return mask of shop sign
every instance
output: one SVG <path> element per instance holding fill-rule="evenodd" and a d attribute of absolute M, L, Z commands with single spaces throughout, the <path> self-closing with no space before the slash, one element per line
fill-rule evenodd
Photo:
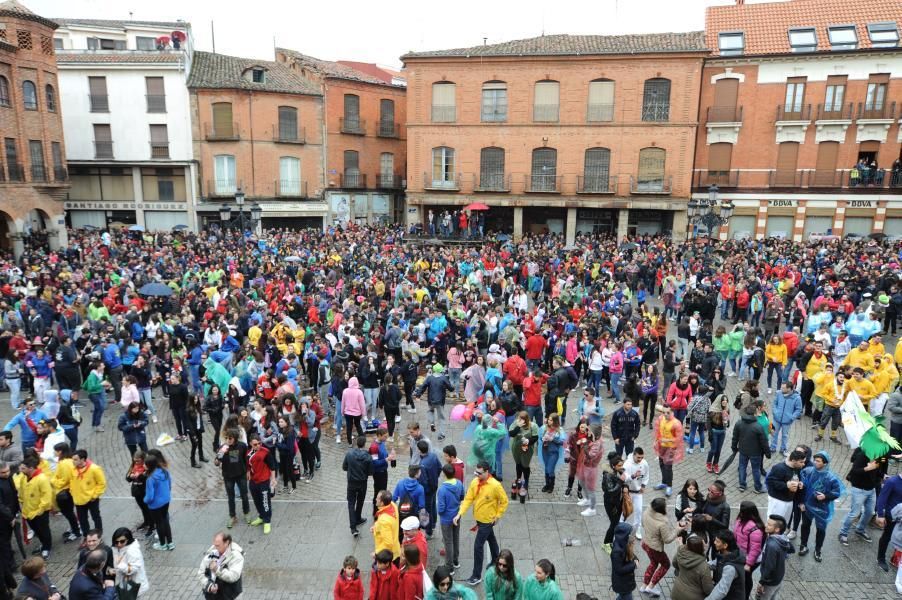
<path fill-rule="evenodd" d="M 847 202 L 847 208 L 874 208 L 874 200 L 851 200 Z"/>
<path fill-rule="evenodd" d="M 773 199 L 768 201 L 768 207 L 774 208 L 783 207 L 791 207 L 793 208 L 798 207 L 798 200 L 784 199 Z"/>
<path fill-rule="evenodd" d="M 143 202 L 139 204 L 135 202 L 106 202 L 84 201 L 65 201 L 65 209 L 70 210 L 135 210 L 139 209 L 148 210 L 154 210 L 183 211 L 187 208 L 184 203 L 158 202 Z"/>

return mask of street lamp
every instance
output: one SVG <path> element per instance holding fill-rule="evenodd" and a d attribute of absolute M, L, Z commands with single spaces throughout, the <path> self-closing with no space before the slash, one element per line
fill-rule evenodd
<path fill-rule="evenodd" d="M 224 228 L 237 225 L 243 236 L 245 229 L 245 214 L 244 205 L 246 196 L 242 189 L 238 188 L 235 194 L 235 203 L 237 207 L 237 217 L 232 218 L 233 208 L 229 205 L 222 205 L 219 210 L 219 214 Z M 249 210 L 250 224 L 253 230 L 256 231 L 256 227 L 262 216 L 262 208 L 256 202 L 251 205 Z"/>
<path fill-rule="evenodd" d="M 709 187 L 707 199 L 692 199 L 689 203 L 687 209 L 688 218 L 691 224 L 704 226 L 709 233 L 727 223 L 733 214 L 734 206 L 730 200 L 720 201 L 718 185 L 714 184 Z"/>

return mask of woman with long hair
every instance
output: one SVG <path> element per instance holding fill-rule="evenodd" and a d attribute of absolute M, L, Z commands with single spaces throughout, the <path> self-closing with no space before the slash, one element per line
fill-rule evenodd
<path fill-rule="evenodd" d="M 383 409 L 385 416 L 385 421 L 389 436 L 393 437 L 396 424 L 400 419 L 400 404 L 402 395 L 398 386 L 394 381 L 394 376 L 390 373 L 386 373 L 379 391 L 377 402 L 377 406 Z"/>
<path fill-rule="evenodd" d="M 671 600 L 703 600 L 715 588 L 710 568 L 705 559 L 705 545 L 704 538 L 699 536 L 690 536 L 685 543 L 679 546 L 673 564 L 677 572 L 671 594 Z"/>
<path fill-rule="evenodd" d="M 670 568 L 671 563 L 669 557 L 665 551 L 666 545 L 674 541 L 679 533 L 683 531 L 683 526 L 673 527 L 669 521 L 666 514 L 667 508 L 666 500 L 661 497 L 656 497 L 651 502 L 644 514 L 642 520 L 644 533 L 642 547 L 649 559 L 650 563 L 644 574 L 643 585 L 640 589 L 640 593 L 661 596 L 661 592 L 658 583 L 666 574 Z"/>
<path fill-rule="evenodd" d="M 145 463 L 145 453 L 139 450 L 132 457 L 132 462 L 126 474 L 126 480 L 130 483 L 131 493 L 142 514 L 142 520 L 137 529 L 144 532 L 147 537 L 151 536 L 155 529 L 153 516 L 144 500 L 146 493 L 146 481 L 148 476 L 148 472 Z"/>
<path fill-rule="evenodd" d="M 508 549 L 501 549 L 495 563 L 486 570 L 483 585 L 486 600 L 519 600 L 522 592 L 524 583 L 522 577 L 516 570 L 514 566 L 514 558 L 512 552 Z"/>
<path fill-rule="evenodd" d="M 214 384 L 210 388 L 209 392 L 204 400 L 203 407 L 204 411 L 209 417 L 213 430 L 213 439 L 212 443 L 214 455 L 218 451 L 221 445 L 220 440 L 220 432 L 222 431 L 224 402 L 219 386 Z"/>
<path fill-rule="evenodd" d="M 141 545 L 134 537 L 130 529 L 121 527 L 114 531 L 111 540 L 113 559 L 113 568 L 115 572 L 115 584 L 118 589 L 128 589 L 133 586 L 137 586 L 137 597 L 142 597 L 147 591 L 149 587 Z"/>
<path fill-rule="evenodd" d="M 687 527 L 691 523 L 694 516 L 702 512 L 705 499 L 703 494 L 700 490 L 697 480 L 690 478 L 685 481 L 684 485 L 678 494 L 674 509 L 676 520 Z"/>
<path fill-rule="evenodd" d="M 639 381 L 642 403 L 641 413 L 642 419 L 642 426 L 651 425 L 654 417 L 654 407 L 657 401 L 660 380 L 657 373 L 657 369 L 655 364 L 646 364 Z"/>
<path fill-rule="evenodd" d="M 726 395 L 722 393 L 717 395 L 708 412 L 707 422 L 709 442 L 709 450 L 706 461 L 706 472 L 720 474 L 719 462 L 727 431 L 730 425 L 730 404 Z"/>
<path fill-rule="evenodd" d="M 158 535 L 159 541 L 152 546 L 156 550 L 174 550 L 174 545 L 172 539 L 172 534 L 169 517 L 169 507 L 171 499 L 172 480 L 168 468 L 168 464 L 159 451 L 155 449 L 155 451 L 148 452 L 145 461 L 147 472 L 146 488 L 144 501 L 148 508 Z"/>
<path fill-rule="evenodd" d="M 278 418 L 277 424 L 279 433 L 277 439 L 276 446 L 279 456 L 279 469 L 282 475 L 283 481 L 283 492 L 292 493 L 296 490 L 296 480 L 294 474 L 294 463 L 298 448 L 297 437 L 295 430 L 288 417 L 283 415 Z M 289 483 L 292 485 L 289 490 Z"/>
<path fill-rule="evenodd" d="M 614 536 L 614 531 L 621 518 L 623 510 L 623 497 L 628 491 L 625 481 L 625 475 L 624 462 L 619 452 L 613 451 L 607 455 L 608 468 L 604 472 L 602 478 L 603 502 L 606 514 L 609 519 L 609 525 L 603 541 L 603 549 L 609 553 L 612 552 Z M 587 487 L 587 498 L 594 498 L 594 490 L 590 491 Z"/>
<path fill-rule="evenodd" d="M 522 504 L 526 500 L 531 472 L 531 463 L 539 437 L 539 430 L 537 425 L 531 420 L 527 411 L 521 410 L 516 416 L 508 430 L 511 440 L 511 452 L 514 460 L 516 476 L 512 488 L 512 500 L 517 494 Z"/>
<path fill-rule="evenodd" d="M 315 425 L 316 417 L 316 413 L 309 405 L 309 399 L 303 398 L 299 405 L 298 425 L 299 433 L 299 445 L 301 456 L 303 471 L 301 478 L 305 482 L 310 483 L 314 477 L 315 471 L 315 453 L 313 442 L 316 435 Z M 348 431 L 351 431 L 350 426 Z"/>
<path fill-rule="evenodd" d="M 564 497 L 568 498 L 571 496 L 573 484 L 576 479 L 576 472 L 580 456 L 589 440 L 589 425 L 586 417 L 582 417 L 575 428 L 568 436 L 564 447 L 565 453 L 565 461 L 568 465 L 568 477 L 567 486 L 564 493 Z M 581 482 L 577 482 L 577 496 L 578 500 L 583 500 L 583 492 Z"/>
<path fill-rule="evenodd" d="M 756 505 L 750 501 L 741 501 L 738 516 L 733 525 L 733 531 L 737 544 L 745 556 L 745 567 L 744 571 L 745 581 L 745 598 L 748 600 L 752 589 L 752 580 L 754 571 L 758 568 L 764 547 L 765 537 L 765 528 Z"/>
<path fill-rule="evenodd" d="M 189 397 L 186 409 L 187 420 L 186 421 L 186 428 L 191 445 L 190 458 L 192 467 L 197 468 L 202 468 L 197 462 L 197 457 L 202 462 L 208 462 L 203 453 L 202 437 L 205 429 L 204 424 L 204 413 L 200 394 L 192 394 Z"/>
<path fill-rule="evenodd" d="M 454 583 L 453 578 L 454 571 L 446 566 L 443 565 L 436 568 L 433 573 L 432 581 L 433 587 L 426 592 L 425 600 L 477 600 L 477 596 L 475 592 L 469 588 Z"/>
<path fill-rule="evenodd" d="M 536 562 L 534 572 L 524 581 L 522 600 L 563 600 L 564 596 L 559 586 L 556 581 L 556 573 L 555 568 L 551 561 L 543 558 Z"/>
<path fill-rule="evenodd" d="M 541 463 L 544 467 L 545 485 L 541 492 L 552 493 L 554 489 L 556 470 L 563 454 L 562 449 L 566 437 L 561 428 L 559 416 L 554 412 L 546 417 L 545 422 L 539 431 L 539 440 L 541 444 L 541 449 L 539 454 Z"/>
<path fill-rule="evenodd" d="M 636 589 L 635 572 L 638 566 L 638 561 L 633 546 L 632 527 L 629 523 L 618 523 L 614 530 L 613 543 L 611 555 L 612 572 L 611 579 L 612 590 L 617 594 L 615 600 L 631 600 L 632 592 Z"/>
<path fill-rule="evenodd" d="M 118 429 L 122 432 L 125 444 L 133 456 L 138 448 L 147 453 L 148 448 L 146 440 L 146 428 L 148 424 L 148 420 L 140 404 L 136 402 L 128 405 L 126 411 L 119 417 L 118 424 Z"/>

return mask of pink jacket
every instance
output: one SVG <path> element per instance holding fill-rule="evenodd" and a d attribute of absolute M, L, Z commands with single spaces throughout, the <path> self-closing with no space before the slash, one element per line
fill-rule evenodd
<path fill-rule="evenodd" d="M 122 386 L 121 391 L 121 404 L 126 410 L 130 404 L 139 402 L 140 401 L 138 389 L 137 389 L 136 385 L 129 385 L 127 384 Z"/>
<path fill-rule="evenodd" d="M 752 519 L 743 524 L 738 518 L 734 523 L 733 532 L 739 547 L 746 555 L 746 565 L 752 567 L 758 563 L 763 549 L 764 537 L 764 533 L 756 524 Z"/>
<path fill-rule="evenodd" d="M 670 406 L 673 410 L 686 410 L 692 393 L 692 388 L 688 384 L 684 390 L 682 390 L 677 386 L 677 382 L 673 382 L 668 389 L 666 397 L 666 405 Z"/>
<path fill-rule="evenodd" d="M 364 395 L 360 388 L 357 377 L 351 377 L 348 383 L 348 387 L 343 391 L 342 398 L 342 415 L 362 416 L 366 410 Z"/>
<path fill-rule="evenodd" d="M 609 368 L 609 372 L 613 374 L 616 373 L 622 373 L 624 369 L 624 359 L 622 351 L 618 351 L 613 353 L 611 357 Z"/>

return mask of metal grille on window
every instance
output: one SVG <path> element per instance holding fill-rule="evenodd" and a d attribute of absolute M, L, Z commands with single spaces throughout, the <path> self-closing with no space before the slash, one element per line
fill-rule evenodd
<path fill-rule="evenodd" d="M 506 189 L 505 182 L 505 153 L 503 148 L 484 148 L 481 150 L 480 163 L 480 176 L 479 189 L 489 191 L 502 191 Z"/>
<path fill-rule="evenodd" d="M 647 80 L 644 85 L 644 89 L 642 113 L 642 120 L 656 122 L 669 120 L 670 96 L 670 81 L 666 79 L 660 79 L 656 78 Z"/>
<path fill-rule="evenodd" d="M 584 177 L 584 191 L 600 193 L 608 191 L 609 184 L 610 152 L 608 148 L 592 148 L 587 150 L 585 154 Z"/>
<path fill-rule="evenodd" d="M 9 83 L 7 78 L 3 76 L 0 76 L 0 106 L 9 107 L 10 105 Z"/>
<path fill-rule="evenodd" d="M 31 167 L 31 175 L 32 181 L 46 181 L 47 177 L 46 176 L 45 164 L 43 152 L 43 145 L 41 140 L 29 140 L 29 148 Z"/>
<path fill-rule="evenodd" d="M 359 103 L 359 97 L 351 94 L 345 94 L 344 99 L 344 122 L 346 130 L 357 130 L 360 126 Z"/>
<path fill-rule="evenodd" d="M 287 107 L 283 106 L 278 108 L 279 124 L 279 139 L 284 140 L 298 140 L 297 109 L 293 107 Z"/>
<path fill-rule="evenodd" d="M 6 154 L 9 177 L 9 181 L 22 181 L 24 177 L 22 166 L 18 161 L 17 142 L 15 138 L 5 138 L 4 142 Z"/>
<path fill-rule="evenodd" d="M 551 148 L 540 148 L 534 150 L 532 156 L 531 183 L 530 188 L 531 191 L 556 191 L 556 150 Z"/>
<path fill-rule="evenodd" d="M 534 121 L 543 122 L 557 122 L 559 119 L 559 83 L 554 81 L 543 81 L 535 83 L 534 113 Z"/>
<path fill-rule="evenodd" d="M 381 136 L 393 136 L 395 127 L 395 108 L 394 101 L 389 99 L 382 99 L 380 102 L 380 111 L 379 132 Z"/>
<path fill-rule="evenodd" d="M 502 82 L 490 82 L 483 84 L 481 118 L 482 122 L 506 122 L 508 105 L 506 84 Z"/>
<path fill-rule="evenodd" d="M 357 151 L 344 151 L 344 187 L 358 187 L 361 179 L 359 168 L 359 155 Z"/>
<path fill-rule="evenodd" d="M 169 146 L 167 125 L 150 125 L 151 147 L 151 158 L 169 158 Z"/>
<path fill-rule="evenodd" d="M 32 37 L 31 32 L 26 30 L 17 30 L 17 44 L 20 50 L 30 50 L 33 48 Z"/>
<path fill-rule="evenodd" d="M 394 154 L 386 152 L 380 155 L 380 187 L 388 188 L 393 187 L 394 179 Z"/>
<path fill-rule="evenodd" d="M 664 190 L 666 151 L 659 148 L 646 148 L 641 150 L 639 156 L 638 187 L 638 191 L 645 191 L 649 192 L 660 191 Z"/>

